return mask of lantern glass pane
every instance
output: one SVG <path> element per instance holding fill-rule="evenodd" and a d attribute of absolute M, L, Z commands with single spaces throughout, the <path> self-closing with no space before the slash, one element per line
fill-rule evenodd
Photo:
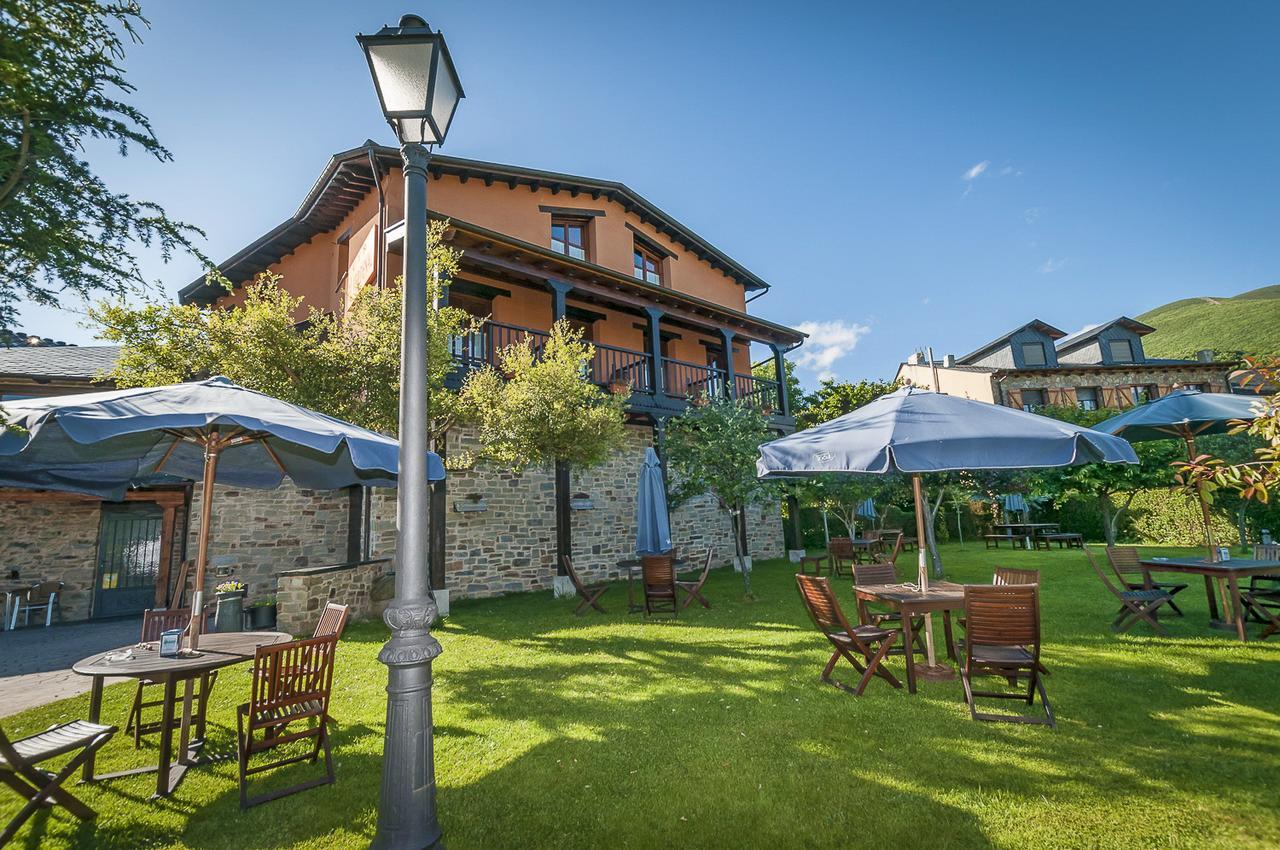
<path fill-rule="evenodd" d="M 458 93 L 459 89 L 456 81 L 450 72 L 449 63 L 441 57 L 438 61 L 437 77 L 433 97 L 433 101 L 430 107 L 432 117 L 441 134 L 442 139 L 448 131 L 448 126 L 459 98 Z"/>
<path fill-rule="evenodd" d="M 382 98 L 384 111 L 391 114 L 414 112 L 422 113 L 426 111 L 429 77 L 435 46 L 433 41 L 387 43 L 371 45 L 368 49 L 371 64 Z"/>
<path fill-rule="evenodd" d="M 432 144 L 436 143 L 429 125 L 425 118 L 399 118 L 394 120 L 397 134 L 400 141 L 405 144 L 419 143 Z"/>

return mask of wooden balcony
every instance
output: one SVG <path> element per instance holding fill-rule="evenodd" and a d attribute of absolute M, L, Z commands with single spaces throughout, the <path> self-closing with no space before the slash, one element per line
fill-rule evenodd
<path fill-rule="evenodd" d="M 736 375 L 731 388 L 726 369 L 662 357 L 661 392 L 655 389 L 651 354 L 593 342 L 595 353 L 583 377 L 604 388 L 630 386 L 629 411 L 659 416 L 679 414 L 690 402 L 703 397 L 728 395 L 741 399 L 769 416 L 774 425 L 785 431 L 794 426 L 794 420 L 781 415 L 778 381 L 758 378 L 752 375 Z M 451 353 L 458 367 L 448 383 L 456 388 L 460 386 L 467 372 L 488 365 L 497 365 L 498 352 L 509 345 L 531 339 L 538 350 L 549 338 L 549 332 L 491 321 L 486 321 L 476 333 L 452 338 Z"/>

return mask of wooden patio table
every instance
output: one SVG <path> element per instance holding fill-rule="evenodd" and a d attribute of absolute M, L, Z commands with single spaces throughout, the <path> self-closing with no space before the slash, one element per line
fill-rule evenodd
<path fill-rule="evenodd" d="M 916 673 L 914 663 L 912 617 L 938 612 L 943 614 L 945 638 L 948 658 L 956 660 L 950 616 L 950 611 L 964 609 L 964 594 L 963 585 L 950 582 L 931 582 L 928 590 L 922 592 L 913 585 L 902 584 L 864 585 L 854 587 L 860 622 L 869 622 L 866 602 L 881 602 L 901 613 L 904 653 L 909 693 L 916 694 Z"/>
<path fill-rule="evenodd" d="M 152 772 L 158 773 L 154 799 L 171 794 L 189 767 L 216 759 L 199 760 L 197 756 L 203 744 L 205 718 L 202 711 L 193 718 L 193 680 L 213 670 L 251 660 L 259 647 L 290 641 L 291 635 L 278 632 L 237 632 L 201 635 L 198 655 L 191 657 L 160 657 L 157 642 L 134 645 L 93 655 L 76 663 L 72 668 L 75 673 L 93 677 L 88 720 L 94 724 L 100 721 L 104 678 L 110 677 L 144 679 L 164 684 L 164 692 L 158 761 L 156 765 L 99 775 L 94 774 L 94 756 L 90 755 L 83 767 L 82 781 L 89 782 Z M 179 755 L 174 761 L 172 736 L 179 682 L 183 684 Z M 108 657 L 127 650 L 133 653 L 133 659 L 109 662 Z M 196 726 L 196 739 L 190 737 L 193 720 Z"/>
<path fill-rule="evenodd" d="M 633 591 L 635 572 L 642 567 L 642 562 L 638 557 L 618 560 L 616 566 L 627 571 L 627 581 L 628 613 L 636 613 L 645 611 L 644 603 L 635 603 Z M 677 570 L 687 564 L 686 560 L 676 557 L 673 561 L 673 567 Z"/>
<path fill-rule="evenodd" d="M 1061 528 L 1059 523 L 1044 523 L 1017 522 L 1013 523 L 994 523 L 994 529 L 1007 529 L 1008 537 L 1023 537 L 1025 549 L 1034 549 L 1033 536 L 1042 531 L 1057 531 Z"/>
<path fill-rule="evenodd" d="M 1146 558 L 1141 561 L 1145 587 L 1152 588 L 1152 572 L 1179 573 L 1203 576 L 1209 608 L 1211 624 L 1222 622 L 1235 629 L 1238 639 L 1243 642 L 1247 641 L 1244 606 L 1241 599 L 1239 578 L 1280 572 L 1280 560 L 1234 559 L 1218 562 L 1192 558 Z M 1214 580 L 1227 584 L 1222 601 L 1223 614 L 1229 618 L 1220 622 L 1214 587 Z"/>

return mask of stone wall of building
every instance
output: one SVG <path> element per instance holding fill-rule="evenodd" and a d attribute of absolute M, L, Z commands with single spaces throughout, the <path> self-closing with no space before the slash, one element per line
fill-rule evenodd
<path fill-rule="evenodd" d="M 206 587 L 207 594 L 219 582 L 231 579 L 242 581 L 248 586 L 248 599 L 276 594 L 278 573 L 293 569 L 342 563 L 347 559 L 350 496 L 347 490 L 324 491 L 300 489 L 287 480 L 273 491 L 215 485 Z M 195 558 L 203 487 L 197 484 L 193 492 L 190 515 L 189 557 Z"/>
<path fill-rule="evenodd" d="M 85 620 L 90 616 L 96 571 L 96 558 L 102 506 L 96 502 L 44 502 L 2 501 L 0 505 L 0 579 L 7 581 L 11 571 L 17 570 L 19 582 L 55 579 L 65 582 L 59 605 L 65 621 Z"/>
<path fill-rule="evenodd" d="M 372 615 L 371 590 L 375 582 L 390 570 L 390 560 L 381 559 L 348 566 L 319 566 L 286 571 L 279 574 L 277 589 L 277 628 L 298 637 L 312 635 L 326 602 L 333 601 L 352 606 L 349 617 L 355 620 Z"/>
<path fill-rule="evenodd" d="M 1132 368 L 1118 368 L 1075 370 L 1068 366 L 1029 374 L 1016 374 L 1006 377 L 1002 383 L 1005 393 L 1005 402 L 1012 406 L 1021 406 L 1020 392 L 1024 389 L 1039 389 L 1046 391 L 1046 401 L 1051 404 L 1075 405 L 1077 401 L 1075 391 L 1078 387 L 1096 388 L 1103 391 L 1136 386 L 1157 386 L 1162 395 L 1168 393 L 1174 386 L 1201 385 L 1209 392 L 1227 392 L 1227 376 L 1222 364 L 1207 363 L 1182 366 L 1153 368 L 1137 364 Z M 1128 407 L 1132 402 L 1131 396 L 1121 392 L 1103 392 L 1099 394 L 1099 402 L 1106 407 Z"/>

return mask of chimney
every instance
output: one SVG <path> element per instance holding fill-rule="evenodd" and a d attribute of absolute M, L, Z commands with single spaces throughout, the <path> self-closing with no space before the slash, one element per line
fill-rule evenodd
<path fill-rule="evenodd" d="M 946 354 L 944 358 L 943 364 L 945 368 L 954 368 L 956 364 L 956 359 L 954 354 Z"/>
<path fill-rule="evenodd" d="M 916 351 L 911 356 L 909 363 L 913 365 L 920 366 L 925 365 L 925 354 L 921 351 Z"/>
<path fill-rule="evenodd" d="M 1212 349 L 1201 349 L 1196 352 L 1195 359 L 1200 362 L 1205 363 L 1211 363 L 1215 361 L 1214 352 Z"/>

